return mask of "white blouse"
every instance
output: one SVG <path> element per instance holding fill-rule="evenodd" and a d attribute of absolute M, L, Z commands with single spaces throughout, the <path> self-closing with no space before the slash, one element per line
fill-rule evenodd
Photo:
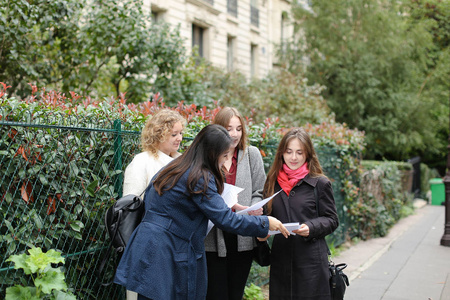
<path fill-rule="evenodd" d="M 140 195 L 146 189 L 154 175 L 163 167 L 173 160 L 172 157 L 167 155 L 161 151 L 158 151 L 158 158 L 156 159 L 154 155 L 146 151 L 138 154 L 134 157 L 132 161 L 127 167 L 124 174 L 123 195 L 133 194 L 134 195 Z M 180 154 L 176 155 L 179 156 Z"/>

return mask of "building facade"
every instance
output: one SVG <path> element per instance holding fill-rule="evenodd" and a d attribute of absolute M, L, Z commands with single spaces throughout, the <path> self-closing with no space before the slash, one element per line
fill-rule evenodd
<path fill-rule="evenodd" d="M 291 4 L 290 0 L 145 0 L 145 6 L 151 9 L 153 22 L 164 21 L 175 26 L 179 26 L 181 35 L 185 40 L 185 47 L 189 53 L 195 51 L 214 65 L 230 71 L 238 70 L 249 78 L 254 77 L 259 78 L 263 77 L 271 70 L 277 67 L 276 52 L 276 46 L 292 36 L 292 27 L 289 20 Z"/>

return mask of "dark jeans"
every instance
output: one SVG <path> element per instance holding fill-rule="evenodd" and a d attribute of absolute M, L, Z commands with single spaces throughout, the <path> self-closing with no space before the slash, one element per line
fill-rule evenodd
<path fill-rule="evenodd" d="M 252 263 L 253 255 L 252 251 L 237 252 L 237 236 L 231 237 L 224 232 L 227 248 L 227 257 L 219 257 L 217 252 L 206 252 L 208 275 L 208 281 L 207 300 L 242 300 L 247 279 Z"/>

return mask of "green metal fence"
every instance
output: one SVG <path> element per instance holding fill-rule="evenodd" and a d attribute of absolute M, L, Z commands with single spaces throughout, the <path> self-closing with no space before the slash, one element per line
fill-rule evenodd
<path fill-rule="evenodd" d="M 32 245 L 48 249 L 58 249 L 66 257 L 65 270 L 67 284 L 80 299 L 116 299 L 123 298 L 123 290 L 115 285 L 102 287 L 95 273 L 106 248 L 103 216 L 105 211 L 121 193 L 123 169 L 131 160 L 135 153 L 139 152 L 139 131 L 130 124 L 124 124 L 119 121 L 111 123 L 93 117 L 81 119 L 48 111 L 43 114 L 32 114 L 26 111 L 1 111 L 0 130 L 1 137 L 0 146 L 0 212 L 2 217 L 0 221 L 0 299 L 4 295 L 6 287 L 22 282 L 26 278 L 20 270 L 16 270 L 4 260 L 11 255 L 21 253 Z M 106 275 L 112 275 L 109 269 Z"/>
<path fill-rule="evenodd" d="M 33 245 L 47 249 L 55 249 L 61 251 L 66 259 L 65 268 L 66 282 L 79 299 L 124 299 L 124 293 L 122 288 L 114 284 L 107 287 L 102 286 L 95 272 L 108 246 L 103 219 L 105 211 L 122 193 L 123 171 L 135 154 L 139 152 L 141 124 L 129 124 L 117 120 L 109 122 L 94 116 L 83 118 L 47 111 L 37 112 L 0 110 L 0 215 L 0 298 L 4 297 L 6 288 L 17 283 L 27 284 L 26 277 L 21 270 L 15 270 L 10 262 L 4 262 L 10 255 L 22 253 Z M 336 246 L 344 241 L 347 228 L 343 204 L 344 198 L 341 191 L 339 170 L 333 166 L 333 161 L 339 159 L 336 151 L 326 149 L 317 151 L 327 175 L 332 179 L 341 225 L 332 238 Z M 112 262 L 103 279 L 107 280 L 112 275 Z M 277 145 L 267 146 L 266 153 L 273 153 Z M 270 156 L 265 158 L 266 165 L 270 163 Z"/>

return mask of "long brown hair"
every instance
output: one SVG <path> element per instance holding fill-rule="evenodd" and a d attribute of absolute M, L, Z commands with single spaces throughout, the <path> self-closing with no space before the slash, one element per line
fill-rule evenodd
<path fill-rule="evenodd" d="M 214 118 L 213 123 L 216 124 L 223 126 L 226 130 L 228 128 L 230 121 L 232 117 L 236 117 L 240 120 L 242 128 L 242 136 L 237 146 L 238 149 L 243 150 L 246 148 L 248 135 L 247 134 L 245 119 L 243 117 L 236 108 L 230 107 L 224 107 L 218 112 Z"/>
<path fill-rule="evenodd" d="M 290 141 L 296 138 L 299 140 L 303 148 L 303 151 L 306 157 L 306 161 L 308 164 L 309 176 L 314 177 L 325 176 L 317 156 L 311 139 L 308 133 L 302 128 L 293 128 L 287 133 L 282 138 L 277 149 L 274 160 L 270 169 L 264 186 L 263 195 L 265 198 L 271 196 L 274 192 L 275 185 L 277 181 L 279 171 L 280 171 L 284 163 L 283 155 L 287 148 Z M 269 215 L 272 209 L 272 199 L 267 205 Z"/>
<path fill-rule="evenodd" d="M 203 128 L 197 135 L 192 143 L 182 156 L 177 158 L 171 162 L 164 168 L 160 172 L 154 180 L 153 185 L 158 194 L 161 195 L 166 191 L 174 187 L 184 173 L 190 169 L 187 182 L 187 187 L 189 194 L 202 194 L 206 195 L 208 184 L 211 174 L 213 175 L 217 186 L 218 193 L 222 194 L 224 186 L 224 179 L 218 163 L 219 157 L 229 150 L 231 143 L 231 138 L 226 129 L 219 125 L 212 124 Z M 196 190 L 196 186 L 203 177 L 204 185 L 202 190 Z"/>

